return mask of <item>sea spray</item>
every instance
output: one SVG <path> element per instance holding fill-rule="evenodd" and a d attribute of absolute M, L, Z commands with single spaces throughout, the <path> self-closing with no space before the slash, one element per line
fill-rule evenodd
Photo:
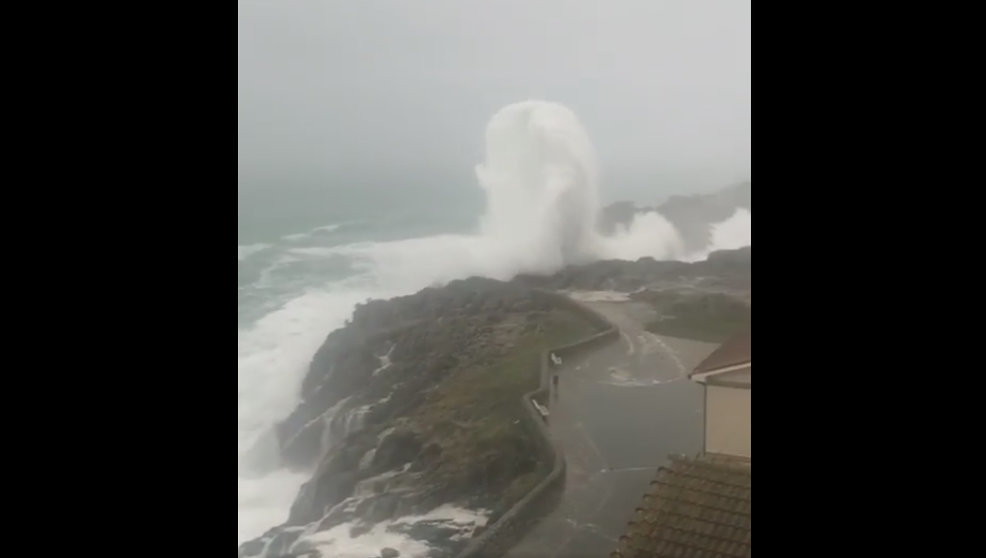
<path fill-rule="evenodd" d="M 597 259 L 636 259 L 644 256 L 659 259 L 674 259 L 684 256 L 683 244 L 677 230 L 659 213 L 653 212 L 637 215 L 631 224 L 609 237 L 598 235 L 596 223 L 599 213 L 598 168 L 595 150 L 585 129 L 573 111 L 559 104 L 541 101 L 527 101 L 505 106 L 493 116 L 487 126 L 485 161 L 476 168 L 477 178 L 487 197 L 487 208 L 482 220 L 482 235 L 500 255 L 503 263 L 513 262 L 514 266 L 505 275 L 511 276 L 518 272 L 552 272 L 566 265 L 584 263 Z"/>
<path fill-rule="evenodd" d="M 700 252 L 685 255 L 682 260 L 691 262 L 704 260 L 713 252 L 719 250 L 732 250 L 752 245 L 752 220 L 751 211 L 743 208 L 738 208 L 733 214 L 722 222 L 716 223 L 711 226 L 711 238 L 709 246 Z"/>
<path fill-rule="evenodd" d="M 721 250 L 736 249 L 752 245 L 752 222 L 751 211 L 739 207 L 734 214 L 724 221 L 713 226 L 711 248 L 713 250 Z"/>
<path fill-rule="evenodd" d="M 482 221 L 482 235 L 497 244 L 501 253 L 524 257 L 519 262 L 523 267 L 550 270 L 567 264 L 585 261 L 593 257 L 595 221 L 598 212 L 597 173 L 594 149 L 585 130 L 573 112 L 561 105 L 539 101 L 526 101 L 504 107 L 493 116 L 487 126 L 485 161 L 476 168 L 477 177 L 487 196 L 487 209 Z"/>

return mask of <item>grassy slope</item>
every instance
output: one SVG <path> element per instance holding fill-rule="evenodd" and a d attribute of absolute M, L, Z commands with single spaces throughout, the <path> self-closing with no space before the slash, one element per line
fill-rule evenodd
<path fill-rule="evenodd" d="M 548 471 L 547 464 L 537 461 L 538 450 L 537 434 L 523 415 L 527 412 L 521 402 L 521 395 L 538 388 L 540 355 L 544 349 L 573 342 L 592 334 L 594 330 L 584 319 L 566 310 L 553 310 L 542 324 L 541 330 L 523 334 L 505 358 L 489 365 L 462 370 L 448 378 L 437 387 L 428 404 L 421 408 L 412 421 L 443 447 L 441 462 L 429 474 L 443 482 L 467 487 L 484 486 L 500 491 L 493 511 L 497 516 L 530 491 Z"/>
<path fill-rule="evenodd" d="M 673 320 L 656 321 L 648 324 L 646 329 L 655 334 L 684 339 L 689 339 L 713 343 L 721 343 L 734 334 L 749 326 L 749 321 L 744 322 L 726 321 L 692 321 L 675 319 Z"/>
<path fill-rule="evenodd" d="M 646 329 L 656 334 L 688 339 L 719 343 L 725 340 L 733 334 L 749 326 L 751 322 L 751 310 L 743 304 L 724 297 L 698 297 L 654 305 L 665 317 L 647 324 Z"/>

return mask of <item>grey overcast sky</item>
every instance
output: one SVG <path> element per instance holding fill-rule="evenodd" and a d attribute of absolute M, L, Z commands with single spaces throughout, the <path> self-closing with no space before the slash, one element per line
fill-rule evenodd
<path fill-rule="evenodd" d="M 632 181 L 665 179 L 707 190 L 750 177 L 751 21 L 748 0 L 240 0 L 238 20 L 238 128 L 240 189 L 293 180 L 330 185 L 339 173 L 385 172 L 393 176 L 425 172 L 452 172 L 465 177 L 481 159 L 484 126 L 488 118 L 504 104 L 534 98 L 563 103 L 580 115 L 598 151 L 604 175 Z"/>

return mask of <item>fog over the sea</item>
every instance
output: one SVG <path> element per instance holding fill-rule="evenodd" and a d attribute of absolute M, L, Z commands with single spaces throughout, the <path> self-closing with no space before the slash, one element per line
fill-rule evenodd
<path fill-rule="evenodd" d="M 436 0 L 409 2 L 398 0 L 239 0 L 238 95 L 239 187 L 247 197 L 263 189 L 355 189 L 420 188 L 422 195 L 437 187 L 476 188 L 473 167 L 484 155 L 482 131 L 491 114 L 507 104 L 526 99 L 545 99 L 568 106 L 582 121 L 598 152 L 602 201 L 631 196 L 647 204 L 669 194 L 712 190 L 750 177 L 750 2 L 733 0 L 509 0 L 487 1 Z"/>

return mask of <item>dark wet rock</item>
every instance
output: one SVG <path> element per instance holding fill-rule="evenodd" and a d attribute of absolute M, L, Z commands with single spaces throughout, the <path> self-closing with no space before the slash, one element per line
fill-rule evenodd
<path fill-rule="evenodd" d="M 376 450 L 372 463 L 373 470 L 390 470 L 411 462 L 421 450 L 422 443 L 418 435 L 413 432 L 405 430 L 401 430 L 391 433 L 382 440 Z"/>
<path fill-rule="evenodd" d="M 476 529 L 471 525 L 461 525 L 450 522 L 434 520 L 435 521 L 422 521 L 414 523 L 401 523 L 388 527 L 388 531 L 405 534 L 417 540 L 426 542 L 435 546 L 440 547 L 446 544 L 451 540 L 466 537 Z"/>
<path fill-rule="evenodd" d="M 238 552 L 239 556 L 257 556 L 261 554 L 267 542 L 262 538 L 258 538 L 247 542 L 240 545 Z"/>
<path fill-rule="evenodd" d="M 439 444 L 432 442 L 425 446 L 417 456 L 411 468 L 412 471 L 420 471 L 425 470 L 432 466 L 441 459 L 442 449 Z"/>
<path fill-rule="evenodd" d="M 579 266 L 570 266 L 552 275 L 546 276 L 525 275 L 517 278 L 516 282 L 534 287 L 555 290 L 609 290 L 629 293 L 644 288 L 687 288 L 725 292 L 745 292 L 751 289 L 751 262 L 752 247 L 712 252 L 706 260 L 692 263 L 676 261 L 658 261 L 651 258 L 642 258 L 636 261 L 612 260 L 601 261 Z"/>
<path fill-rule="evenodd" d="M 393 517 L 396 511 L 401 499 L 398 495 L 392 494 L 383 494 L 379 497 L 368 501 L 369 505 L 365 511 L 361 511 L 360 516 L 363 521 L 372 525 L 383 521 Z"/>
<path fill-rule="evenodd" d="M 298 539 L 300 532 L 296 531 L 281 531 L 275 535 L 267 551 L 267 555 L 275 557 L 289 555 L 289 550 L 294 542 Z"/>

